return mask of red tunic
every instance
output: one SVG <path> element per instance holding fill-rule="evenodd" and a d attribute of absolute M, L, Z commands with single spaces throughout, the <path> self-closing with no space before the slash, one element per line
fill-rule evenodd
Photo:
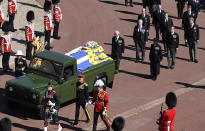
<path fill-rule="evenodd" d="M 161 118 L 160 117 L 159 121 L 161 124 L 161 131 L 174 131 L 174 124 L 176 113 L 176 109 L 171 109 L 167 110 L 163 112 Z"/>
<path fill-rule="evenodd" d="M 59 24 L 62 20 L 62 13 L 60 7 L 55 5 L 53 10 L 54 14 L 53 12 L 53 18 L 54 22 L 59 22 Z"/>
<path fill-rule="evenodd" d="M 103 111 L 105 107 L 107 111 L 108 109 L 108 101 L 109 97 L 107 92 L 103 91 L 99 92 L 97 90 L 94 94 L 94 96 L 92 102 L 95 103 L 94 111 L 97 112 L 103 112 Z"/>
<path fill-rule="evenodd" d="M 9 14 L 13 14 L 17 13 L 17 4 L 16 0 L 10 0 L 8 3 L 8 12 Z"/>
<path fill-rule="evenodd" d="M 53 29 L 52 26 L 53 25 L 52 22 L 52 14 L 50 13 L 46 13 L 46 15 L 44 17 L 44 26 L 45 30 L 52 30 Z"/>
<path fill-rule="evenodd" d="M 1 46 L 1 50 L 3 54 L 4 53 L 12 52 L 11 43 L 12 43 L 11 34 L 7 34 L 9 35 L 2 35 L 0 39 Z"/>
<path fill-rule="evenodd" d="M 35 40 L 34 37 L 34 24 L 32 23 L 33 24 L 29 23 L 26 27 L 25 25 L 25 34 L 26 40 L 27 42 L 31 42 Z"/>
<path fill-rule="evenodd" d="M 4 20 L 4 16 L 2 7 L 0 5 L 0 21 L 2 24 Z"/>

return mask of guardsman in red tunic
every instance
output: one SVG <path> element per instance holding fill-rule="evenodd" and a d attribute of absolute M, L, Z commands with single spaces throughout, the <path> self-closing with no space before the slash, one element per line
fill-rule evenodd
<path fill-rule="evenodd" d="M 0 0 L 0 29 L 1 27 L 1 26 L 4 21 L 4 17 L 2 5 L 3 0 Z"/>
<path fill-rule="evenodd" d="M 54 3 L 53 12 L 53 16 L 54 26 L 53 37 L 54 39 L 58 39 L 58 41 L 61 37 L 58 35 L 59 25 L 61 23 L 62 19 L 62 13 L 60 8 L 58 4 L 60 1 L 61 0 L 52 0 L 53 5 Z"/>
<path fill-rule="evenodd" d="M 177 99 L 176 95 L 172 92 L 170 92 L 166 95 L 166 99 L 165 103 L 167 104 L 168 108 L 165 112 L 164 110 L 163 113 L 160 113 L 159 122 L 160 128 L 159 126 L 160 131 L 174 131 L 174 125 L 176 113 L 176 109 L 173 107 L 175 107 L 177 103 Z"/>
<path fill-rule="evenodd" d="M 58 95 L 54 89 L 53 91 L 53 83 L 51 82 L 49 82 L 47 88 L 46 93 L 45 91 L 44 102 L 45 115 L 44 126 L 44 131 L 47 131 L 48 125 L 48 124 L 50 121 L 51 120 L 58 126 L 58 130 L 56 131 L 62 131 L 62 126 L 60 124 L 58 116 L 58 110 L 60 107 L 60 100 Z"/>
<path fill-rule="evenodd" d="M 34 14 L 34 12 L 32 11 L 28 11 L 27 14 L 27 18 L 26 16 L 28 23 L 25 27 L 25 35 L 27 44 L 26 45 L 27 49 L 26 47 L 26 58 L 27 60 L 31 60 L 32 54 L 32 43 L 35 39 L 34 29 L 34 25 L 33 21 L 35 17 Z"/>
<path fill-rule="evenodd" d="M 15 15 L 17 12 L 17 4 L 16 0 L 8 0 L 8 15 L 6 16 L 9 16 L 9 22 L 11 26 L 11 31 L 14 32 L 17 30 L 15 29 L 14 28 L 14 23 Z"/>
<path fill-rule="evenodd" d="M 94 86 L 98 88 L 97 91 L 94 92 L 93 100 L 92 101 L 94 105 L 95 103 L 94 112 L 94 116 L 93 131 L 96 131 L 97 123 L 99 115 L 101 116 L 101 118 L 105 124 L 107 128 L 107 131 L 110 131 L 110 125 L 106 117 L 107 117 L 108 106 L 108 102 L 109 98 L 108 93 L 103 90 L 104 84 L 105 83 L 101 80 L 97 80 Z"/>
<path fill-rule="evenodd" d="M 3 70 L 4 72 L 13 70 L 9 67 L 9 61 L 12 50 L 11 44 L 12 42 L 11 34 L 9 33 L 10 29 L 9 22 L 7 21 L 5 21 L 2 26 L 2 29 L 4 33 L 5 34 L 1 35 L 0 40 L 1 50 L 1 54 L 3 54 L 2 64 L 3 68 Z"/>
<path fill-rule="evenodd" d="M 53 28 L 52 26 L 53 26 L 52 20 L 53 20 L 52 14 L 51 11 L 52 6 L 51 8 L 51 2 L 49 1 L 45 3 L 44 6 L 44 10 L 46 13 L 44 17 L 44 22 L 45 36 L 45 45 L 46 43 L 45 49 L 50 50 L 50 48 L 53 48 L 51 47 L 50 46 L 50 42 L 51 32 Z"/>

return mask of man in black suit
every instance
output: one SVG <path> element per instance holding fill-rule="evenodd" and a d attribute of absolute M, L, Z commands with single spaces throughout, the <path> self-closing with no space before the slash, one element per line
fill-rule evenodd
<path fill-rule="evenodd" d="M 143 25 L 143 21 L 141 20 L 142 19 L 138 20 L 138 25 L 135 26 L 133 34 L 133 38 L 135 43 L 136 49 L 136 62 L 135 60 L 136 64 L 139 60 L 139 51 L 138 47 L 139 47 L 142 53 L 142 62 L 144 61 L 145 53 L 145 47 L 146 33 L 146 29 Z"/>
<path fill-rule="evenodd" d="M 167 35 L 166 38 L 166 42 L 168 49 L 167 47 L 167 52 L 168 66 L 168 70 L 169 68 L 174 69 L 175 64 L 176 52 L 177 48 L 178 50 L 179 41 L 179 37 L 178 32 L 177 34 L 174 30 L 174 25 L 173 27 L 172 25 L 171 30 Z"/>
<path fill-rule="evenodd" d="M 119 70 L 120 60 L 122 56 L 122 53 L 124 53 L 124 40 L 121 36 L 120 38 L 120 34 L 119 31 L 115 31 L 114 34 L 113 38 L 112 39 L 112 49 L 111 56 L 115 61 L 115 73 L 118 73 Z"/>
<path fill-rule="evenodd" d="M 184 12 L 182 22 L 182 27 L 184 30 L 184 36 L 185 42 L 185 46 L 189 46 L 187 44 L 187 40 L 186 35 L 187 37 L 186 33 L 188 32 L 187 28 L 189 27 L 189 20 L 191 17 L 195 18 L 196 14 L 195 16 L 195 12 L 193 12 L 191 6 L 188 6 L 187 10 L 188 11 Z"/>
<path fill-rule="evenodd" d="M 130 6 L 133 7 L 133 3 L 132 0 L 129 0 Z M 128 0 L 125 0 L 125 6 L 128 6 Z"/>
<path fill-rule="evenodd" d="M 177 4 L 178 18 L 178 19 L 182 18 L 183 12 L 184 7 L 186 2 L 188 1 L 186 0 L 175 0 Z"/>
<path fill-rule="evenodd" d="M 190 61 L 197 63 L 198 63 L 197 56 L 197 47 L 199 39 L 200 33 L 199 35 L 199 30 L 198 25 L 194 23 L 194 18 L 190 18 L 189 21 L 189 25 L 187 29 L 189 31 L 186 33 L 187 37 L 186 36 L 188 44 L 189 45 L 189 49 Z M 193 60 L 193 56 L 192 49 L 194 52 L 194 58 Z"/>
<path fill-rule="evenodd" d="M 158 9 L 153 13 L 153 21 L 152 22 L 155 26 L 156 33 L 156 37 L 159 41 L 159 33 L 161 24 L 164 18 L 164 11 L 162 10 L 162 6 L 160 5 L 158 5 Z"/>
<path fill-rule="evenodd" d="M 150 25 L 150 17 L 147 13 L 146 15 L 146 10 L 144 7 L 142 10 L 142 15 L 141 13 L 138 17 L 138 20 L 142 19 L 141 20 L 143 21 L 143 25 L 145 28 L 147 33 L 146 34 L 146 40 L 145 40 L 147 43 L 148 40 Z M 146 44 L 146 43 L 145 43 L 145 44 Z"/>
<path fill-rule="evenodd" d="M 150 62 L 150 68 L 151 76 L 153 80 L 156 80 L 158 75 L 160 74 L 160 62 L 161 62 L 163 57 L 161 49 L 161 47 L 158 43 L 157 41 L 158 41 L 155 37 L 154 42 L 155 43 L 151 45 L 151 47 L 149 56 Z"/>
<path fill-rule="evenodd" d="M 154 11 L 155 12 L 157 9 L 159 4 L 160 6 L 161 4 L 161 0 L 149 0 L 150 2 L 150 9 L 149 7 L 150 11 L 151 17 Z"/>
<path fill-rule="evenodd" d="M 188 5 L 190 5 L 191 6 L 193 11 L 195 12 L 196 16 L 195 21 L 193 22 L 195 22 L 198 16 L 199 13 L 200 15 L 200 1 L 198 0 L 188 0 Z"/>
<path fill-rule="evenodd" d="M 168 13 L 166 12 L 164 16 L 164 19 L 161 24 L 161 28 L 162 40 L 164 45 L 164 49 L 165 53 L 167 49 L 166 44 L 166 40 L 165 42 L 166 36 L 170 31 L 172 26 L 173 26 L 173 22 L 171 18 L 168 17 Z"/>

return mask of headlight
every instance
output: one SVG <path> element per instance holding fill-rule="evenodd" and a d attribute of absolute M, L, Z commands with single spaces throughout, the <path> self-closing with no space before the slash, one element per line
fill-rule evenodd
<path fill-rule="evenodd" d="M 13 91 L 13 87 L 9 87 L 9 91 L 12 92 Z"/>
<path fill-rule="evenodd" d="M 37 95 L 35 94 L 33 94 L 32 97 L 33 99 L 37 99 Z"/>

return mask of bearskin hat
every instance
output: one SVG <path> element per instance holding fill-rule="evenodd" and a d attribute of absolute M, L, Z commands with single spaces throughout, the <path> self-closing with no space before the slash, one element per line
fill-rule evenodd
<path fill-rule="evenodd" d="M 31 21 L 35 19 L 35 16 L 33 11 L 31 10 L 27 12 L 27 16 L 26 17 L 27 21 Z"/>
<path fill-rule="evenodd" d="M 124 118 L 120 117 L 117 117 L 113 120 L 112 125 L 112 129 L 115 131 L 122 131 L 123 127 L 124 129 L 125 122 Z"/>
<path fill-rule="evenodd" d="M 52 0 L 52 3 L 55 4 L 60 3 L 60 0 Z"/>
<path fill-rule="evenodd" d="M 45 2 L 44 7 L 44 11 L 48 11 L 52 9 L 51 3 L 52 2 L 49 1 Z"/>
<path fill-rule="evenodd" d="M 10 27 L 10 23 L 7 21 L 5 21 L 2 26 L 3 33 L 4 32 L 9 32 L 11 28 Z"/>
<path fill-rule="evenodd" d="M 12 125 L 11 120 L 8 118 L 4 118 L 0 120 L 0 131 L 11 131 L 11 127 Z"/>
<path fill-rule="evenodd" d="M 176 106 L 177 102 L 177 98 L 175 94 L 176 93 L 170 92 L 166 95 L 166 101 L 165 102 L 169 108 L 172 108 Z"/>

